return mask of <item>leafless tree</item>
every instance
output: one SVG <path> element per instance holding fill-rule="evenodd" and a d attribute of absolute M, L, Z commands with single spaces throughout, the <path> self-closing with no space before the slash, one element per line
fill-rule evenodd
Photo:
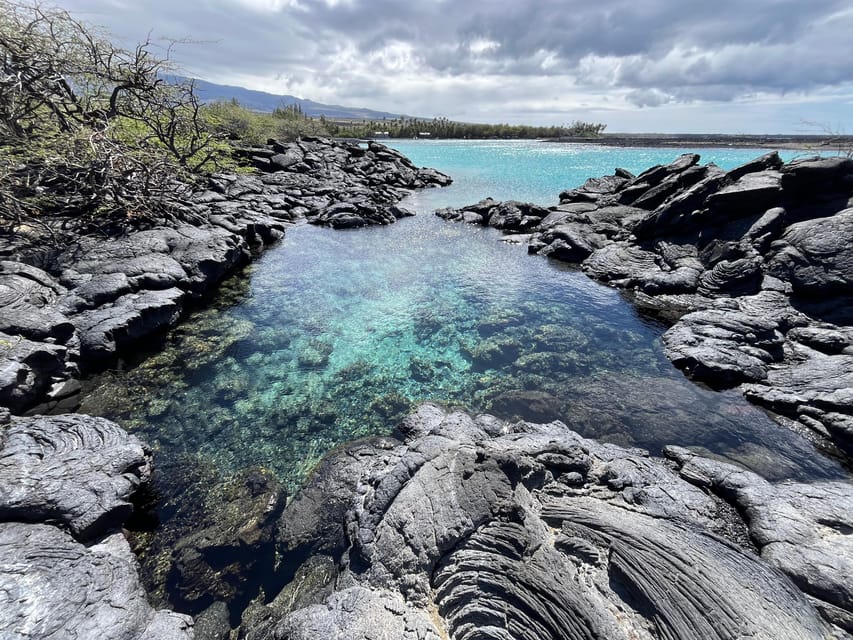
<path fill-rule="evenodd" d="M 159 53 L 150 38 L 129 50 L 113 44 L 103 33 L 59 8 L 15 0 L 0 0 L 0 214 L 12 219 L 55 213 L 82 218 L 141 219 L 162 213 L 180 186 L 192 180 L 193 173 L 215 164 L 226 151 L 205 124 L 200 103 L 191 82 L 174 83 L 170 58 L 173 42 Z"/>

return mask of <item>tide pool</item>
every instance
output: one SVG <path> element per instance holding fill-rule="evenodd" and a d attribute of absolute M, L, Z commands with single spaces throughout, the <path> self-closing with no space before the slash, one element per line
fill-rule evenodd
<path fill-rule="evenodd" d="M 470 203 L 488 196 L 556 204 L 558 192 L 621 166 L 635 172 L 675 158 L 681 150 L 624 149 L 529 142 L 412 142 L 394 143 L 416 163 L 450 173 L 457 182 L 448 189 L 419 192 L 403 203 L 419 213 L 390 226 L 341 232 L 304 225 L 289 229 L 286 238 L 247 270 L 224 283 L 221 294 L 206 308 L 194 313 L 167 337 L 164 348 L 138 364 L 90 379 L 81 411 L 110 417 L 154 445 L 162 465 L 190 456 L 225 472 L 258 465 L 272 469 L 292 492 L 328 450 L 353 438 L 388 433 L 415 404 L 428 400 L 511 418 L 545 421 L 560 419 L 585 436 L 659 452 L 666 444 L 679 444 L 737 462 L 772 479 L 834 477 L 844 474 L 836 462 L 822 457 L 807 440 L 782 427 L 735 392 L 716 393 L 686 380 L 664 357 L 659 338 L 666 327 L 639 315 L 617 290 L 601 286 L 567 265 L 527 255 L 525 247 L 504 243 L 495 230 L 443 222 L 430 213 L 435 207 Z M 702 150 L 703 159 L 728 169 L 761 154 L 753 150 Z"/>

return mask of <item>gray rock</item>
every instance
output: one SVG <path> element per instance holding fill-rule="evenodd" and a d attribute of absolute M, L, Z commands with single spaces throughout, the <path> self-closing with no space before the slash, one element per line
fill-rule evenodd
<path fill-rule="evenodd" d="M 782 360 L 784 339 L 779 320 L 756 314 L 736 303 L 729 305 L 717 304 L 710 308 L 690 313 L 684 316 L 664 334 L 663 341 L 667 356 L 690 377 L 720 386 L 733 386 L 742 382 L 766 379 L 771 364 Z"/>
<path fill-rule="evenodd" d="M 59 416 L 12 419 L 11 425 L 0 433 L 0 520 L 61 523 L 80 539 L 88 540 L 122 524 L 133 510 L 129 500 L 140 484 L 148 481 L 151 471 L 151 456 L 141 442 L 108 420 L 76 414 Z"/>
<path fill-rule="evenodd" d="M 23 640 L 33 638 L 91 638 L 123 640 L 142 638 L 153 640 L 188 640 L 193 637 L 191 618 L 168 611 L 156 611 L 149 605 L 136 573 L 136 561 L 121 533 L 114 533 L 87 547 L 59 529 L 45 524 L 0 523 L 0 636 L 9 640 Z"/>
<path fill-rule="evenodd" d="M 780 412 L 799 417 L 804 424 L 832 438 L 848 450 L 853 450 L 853 434 L 850 430 L 848 421 L 840 416 L 853 416 L 853 355 L 836 354 L 828 355 L 794 342 L 787 342 L 785 366 L 775 367 L 769 370 L 762 384 L 747 385 L 743 390 L 749 399 Z"/>
<path fill-rule="evenodd" d="M 782 185 L 786 192 L 797 198 L 810 198 L 815 192 L 824 191 L 832 191 L 845 187 L 844 176 L 853 174 L 853 158 L 840 157 L 812 158 L 796 159 L 782 167 L 783 178 Z M 847 183 L 847 189 L 851 188 Z"/>
<path fill-rule="evenodd" d="M 717 295 L 752 294 L 759 292 L 763 278 L 761 267 L 762 263 L 761 257 L 756 256 L 749 258 L 743 258 L 735 260 L 722 260 L 718 262 L 709 270 L 704 272 L 699 279 L 698 293 L 707 296 Z"/>
<path fill-rule="evenodd" d="M 72 317 L 81 339 L 81 355 L 90 360 L 109 359 L 125 348 L 135 343 L 141 338 L 173 325 L 181 315 L 184 292 L 176 287 L 160 291 L 144 291 L 123 296 L 110 305 L 106 305 Z"/>
<path fill-rule="evenodd" d="M 537 241 L 542 243 L 537 253 L 568 262 L 581 263 L 595 251 L 602 248 L 608 244 L 606 237 L 594 232 L 586 225 L 574 223 L 569 223 L 551 227 L 536 236 Z"/>
<path fill-rule="evenodd" d="M 684 171 L 697 164 L 700 158 L 699 154 L 683 154 L 668 165 L 658 165 L 650 168 L 642 172 L 638 175 L 630 182 L 626 184 L 627 188 L 639 183 L 645 183 L 651 186 L 657 185 L 670 176 Z"/>
<path fill-rule="evenodd" d="M 798 342 L 829 355 L 845 353 L 853 346 L 853 328 L 847 327 L 838 327 L 830 325 L 816 326 L 796 327 L 786 334 L 787 339 Z"/>
<path fill-rule="evenodd" d="M 727 503 L 684 480 L 668 466 L 641 453 L 582 439 L 559 422 L 544 425 L 504 423 L 491 417 L 449 413 L 433 405 L 423 405 L 399 427 L 407 440 L 366 453 L 365 442 L 330 455 L 347 463 L 331 465 L 352 475 L 346 486 L 336 484 L 334 498 L 349 505 L 346 517 L 349 547 L 340 559 L 335 591 L 321 602 L 290 611 L 275 624 L 267 617 L 256 636 L 245 618 L 240 636 L 251 640 L 318 637 L 435 638 L 720 638 L 828 638 L 834 633 L 807 597 L 776 568 L 722 536 L 738 539 L 737 528 L 744 525 Z M 847 574 L 827 567 L 826 588 Z"/>
<path fill-rule="evenodd" d="M 653 210 L 679 191 L 689 187 L 706 177 L 708 171 L 707 167 L 692 166 L 683 171 L 669 175 L 660 183 L 650 188 L 640 188 L 648 183 L 640 183 L 624 191 L 620 196 L 620 202 L 647 210 Z"/>
<path fill-rule="evenodd" d="M 853 236 L 853 208 L 838 212 L 834 216 L 797 223 L 789 226 L 780 239 L 771 245 L 772 255 L 768 260 L 768 273 L 791 283 L 796 293 L 808 295 L 846 294 L 853 293 L 853 244 L 849 241 Z"/>
<path fill-rule="evenodd" d="M 701 271 L 695 264 L 687 263 L 673 267 L 669 265 L 661 266 L 666 261 L 656 253 L 639 247 L 629 242 L 623 241 L 607 245 L 595 251 L 582 265 L 583 270 L 592 277 L 627 288 L 635 288 L 649 294 L 671 294 L 690 293 L 696 291 Z"/>
<path fill-rule="evenodd" d="M 757 220 L 751 226 L 744 235 L 744 239 L 748 241 L 758 250 L 762 252 L 766 252 L 771 242 L 777 238 L 782 232 L 786 214 L 785 208 L 775 207 L 768 210 Z"/>
<path fill-rule="evenodd" d="M 748 173 L 737 179 L 734 183 L 724 187 L 709 195 L 706 200 L 706 205 L 715 211 L 718 219 L 735 219 L 741 217 L 776 206 L 782 198 L 782 174 L 777 171 L 765 171 L 756 173 Z M 731 180 L 731 173 L 727 177 Z"/>
<path fill-rule="evenodd" d="M 629 180 L 623 176 L 616 175 L 588 179 L 582 186 L 576 189 L 568 190 L 564 191 L 559 194 L 559 200 L 561 204 L 584 202 L 595 202 L 603 198 L 601 196 L 611 195 L 621 189 Z"/>
<path fill-rule="evenodd" d="M 229 640 L 231 629 L 229 618 L 229 613 L 227 605 L 223 602 L 216 602 L 211 605 L 195 618 L 195 622 L 193 630 L 193 640 Z"/>
<path fill-rule="evenodd" d="M 29 340 L 19 335 L 9 335 L 0 333 L 0 403 L 14 410 L 19 411 L 33 404 L 50 389 L 56 379 L 67 378 L 69 373 L 67 361 L 68 348 L 60 345 Z"/>
<path fill-rule="evenodd" d="M 753 473 L 722 463 L 699 457 L 684 449 L 671 447 L 666 454 L 678 462 L 682 476 L 700 486 L 706 487 L 735 504 L 746 521 L 751 539 L 758 547 L 762 558 L 788 575 L 800 589 L 818 602 L 819 610 L 832 622 L 852 632 L 851 615 L 853 611 L 853 585 L 848 578 L 853 572 L 853 545 L 849 533 L 853 528 L 853 485 L 847 482 L 814 482 L 806 484 L 787 482 L 772 484 Z"/>
<path fill-rule="evenodd" d="M 693 213 L 702 209 L 707 197 L 716 192 L 726 184 L 728 179 L 723 171 L 718 169 L 711 171 L 710 167 L 707 176 L 687 189 L 677 193 L 667 200 L 646 217 L 634 226 L 632 231 L 638 239 L 647 239 L 657 237 L 680 236 L 692 236 L 701 231 L 701 227 L 693 217 Z"/>
<path fill-rule="evenodd" d="M 433 623 L 428 612 L 408 609 L 401 597 L 387 592 L 380 592 L 359 587 L 352 587 L 331 595 L 326 603 L 305 608 L 288 615 L 276 626 L 272 637 L 276 639 L 301 640 L 315 640 L 319 638 L 370 638 L 374 640 L 441 640 L 443 636 Z"/>
<path fill-rule="evenodd" d="M 777 170 L 781 168 L 784 163 L 776 150 L 759 157 L 727 172 L 728 178 L 734 182 L 748 174 L 769 170 Z"/>

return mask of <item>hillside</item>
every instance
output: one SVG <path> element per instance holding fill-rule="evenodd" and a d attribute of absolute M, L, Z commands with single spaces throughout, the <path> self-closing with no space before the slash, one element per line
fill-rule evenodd
<path fill-rule="evenodd" d="M 394 119 L 402 117 L 402 115 L 363 108 L 324 104 L 310 100 L 303 99 L 290 95 L 280 95 L 248 89 L 242 87 L 217 84 L 196 78 L 195 83 L 198 95 L 206 102 L 212 102 L 220 100 L 228 101 L 234 98 L 243 106 L 256 111 L 271 112 L 276 108 L 289 106 L 294 104 L 299 105 L 305 115 L 312 117 L 324 116 L 330 118 L 373 120 Z"/>

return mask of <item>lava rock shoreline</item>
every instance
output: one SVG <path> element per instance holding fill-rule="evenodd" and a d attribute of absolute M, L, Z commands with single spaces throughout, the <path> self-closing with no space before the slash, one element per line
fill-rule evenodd
<path fill-rule="evenodd" d="M 302 491 L 288 505 L 279 519 L 277 542 L 282 560 L 295 577 L 280 593 L 247 608 L 237 637 L 243 640 L 304 640 L 327 637 L 415 640 L 510 638 L 623 639 L 848 638 L 853 628 L 851 514 L 853 487 L 848 482 L 772 483 L 738 467 L 704 458 L 678 446 L 665 449 L 668 460 L 651 458 L 647 453 L 584 439 L 563 424 L 508 423 L 487 415 L 474 416 L 425 403 L 401 423 L 398 436 L 355 442 L 327 456 Z"/>
<path fill-rule="evenodd" d="M 244 150 L 262 170 L 253 174 L 219 174 L 211 176 L 204 187 L 174 205 L 186 223 L 164 223 L 111 238 L 88 236 L 67 237 L 60 246 L 50 246 L 45 236 L 23 230 L 0 240 L 0 404 L 17 413 L 26 411 L 51 412 L 74 409 L 81 375 L 110 363 L 147 337 L 176 323 L 188 306 L 285 234 L 286 225 L 303 221 L 342 229 L 388 223 L 412 214 L 396 204 L 414 189 L 450 184 L 450 178 L 432 169 L 418 169 L 399 152 L 372 141 L 366 147 L 319 138 L 304 138 L 297 142 Z"/>
<path fill-rule="evenodd" d="M 402 424 L 398 436 L 355 442 L 327 456 L 302 491 L 283 508 L 279 491 L 261 478 L 245 479 L 258 511 L 227 524 L 241 550 L 257 542 L 275 545 L 286 584 L 248 606 L 238 629 L 231 629 L 225 603 L 217 601 L 195 619 L 149 607 L 135 569 L 135 561 L 120 530 L 131 510 L 127 499 L 150 478 L 151 456 L 143 444 L 107 420 L 85 416 L 14 417 L 0 410 L 0 633 L 13 637 L 204 638 L 255 640 L 311 638 L 631 638 L 849 638 L 853 629 L 851 484 L 843 482 L 771 484 L 748 472 L 671 446 L 665 462 L 641 452 L 584 440 L 563 424 L 508 423 L 425 404 Z M 26 302 L 34 316 L 10 313 L 17 334 L 28 330 L 31 342 L 108 360 L 147 334 L 133 324 L 154 317 L 159 328 L 176 321 L 182 307 L 283 232 L 289 217 L 251 208 L 265 199 L 241 186 L 231 193 L 199 192 L 200 211 L 217 202 L 230 213 L 210 225 L 155 229 L 139 239 L 142 250 L 112 246 L 103 254 L 122 267 L 115 272 L 85 265 L 104 243 L 82 239 L 67 280 L 57 282 L 46 270 L 64 251 L 19 266 L 5 299 Z M 90 338 L 85 351 L 78 324 L 53 316 L 53 324 L 42 321 L 75 296 L 84 301 L 84 313 L 131 296 L 129 329 L 110 329 L 110 317 L 82 327 Z M 188 547 L 180 551 L 199 589 L 222 573 Z M 351 227 L 352 209 L 310 208 L 317 223 Z M 173 312 L 166 293 L 172 288 L 183 294 Z M 49 378 L 51 391 L 75 377 Z M 363 224 L 392 221 L 364 213 Z M 78 372 L 82 356 L 73 356 L 69 371 Z M 232 206 L 245 195 L 254 206 Z M 510 221 L 516 213 L 510 206 L 502 216 Z M 54 409 L 66 395 L 53 393 Z"/>
<path fill-rule="evenodd" d="M 622 169 L 560 194 L 560 204 L 549 208 L 521 202 L 485 200 L 466 207 L 436 211 L 444 219 L 494 227 L 527 244 L 529 252 L 580 265 L 590 277 L 630 291 L 635 304 L 673 324 L 663 337 L 666 355 L 691 378 L 718 388 L 739 387 L 749 400 L 821 435 L 849 454 L 853 451 L 853 170 L 853 159 L 843 157 L 798 159 L 785 164 L 775 151 L 728 172 L 712 164 L 701 166 L 697 154 L 684 154 L 669 165 L 655 166 L 636 176 Z"/>
<path fill-rule="evenodd" d="M 43 229 L 21 227 L 0 238 L 0 635 L 4 638 L 103 638 L 161 640 L 220 637 L 229 630 L 229 612 L 221 601 L 233 597 L 245 575 L 259 563 L 272 563 L 272 530 L 285 500 L 279 484 L 261 470 L 248 470 L 217 489 L 227 503 L 212 526 L 185 540 L 176 550 L 170 578 L 180 583 L 179 597 L 190 603 L 218 600 L 194 620 L 189 616 L 152 608 L 139 578 L 137 561 L 122 530 L 132 512 L 131 497 L 151 481 L 152 455 L 143 443 L 106 419 L 77 414 L 42 416 L 76 408 L 81 375 L 111 364 L 152 335 L 176 324 L 192 304 L 283 236 L 288 225 L 305 222 L 341 229 L 391 223 L 412 213 L 396 205 L 414 189 L 450 184 L 451 178 L 434 170 L 418 168 L 396 151 L 371 141 L 366 147 L 319 138 L 303 138 L 297 142 L 241 150 L 259 170 L 251 174 L 216 174 L 189 196 L 175 194 L 171 207 L 178 216 L 112 237 L 64 233 L 58 244 Z M 232 556 L 223 566 L 222 555 Z"/>

